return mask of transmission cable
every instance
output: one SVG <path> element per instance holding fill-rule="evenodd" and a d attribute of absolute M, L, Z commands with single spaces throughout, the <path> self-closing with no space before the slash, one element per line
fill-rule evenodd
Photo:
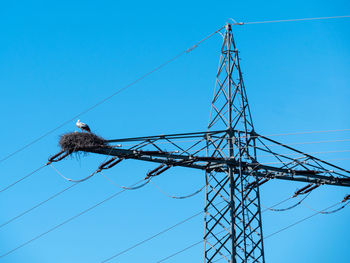
<path fill-rule="evenodd" d="M 51 166 L 53 170 L 57 172 L 57 174 L 58 174 L 64 179 L 70 182 L 77 183 L 83 182 L 87 180 L 93 176 L 98 172 L 96 171 L 92 172 L 91 174 L 81 179 L 77 180 L 76 180 L 69 178 L 65 177 L 58 169 L 51 164 L 50 163 L 50 168 Z"/>
<path fill-rule="evenodd" d="M 30 208 L 24 211 L 16 216 L 1 224 L 0 223 L 0 228 L 1 228 L 10 223 L 21 217 L 35 209 L 42 205 L 58 196 L 63 193 L 77 185 L 79 183 L 77 183 L 69 186 L 56 193 L 48 198 L 42 201 Z"/>
<path fill-rule="evenodd" d="M 326 214 L 325 212 L 330 209 L 338 205 L 343 202 L 338 202 L 322 210 L 308 216 L 298 221 L 283 228 L 264 237 L 264 239 L 270 238 L 270 237 L 279 233 L 302 222 L 319 214 Z M 348 202 L 339 209 L 336 210 L 338 211 L 346 207 L 350 202 Z"/>
<path fill-rule="evenodd" d="M 264 240 L 273 236 L 285 230 L 311 218 L 318 214 L 319 214 L 326 211 L 327 210 L 332 208 L 341 203 L 342 202 L 338 202 L 328 207 L 311 215 L 300 220 L 281 229 L 268 235 L 263 238 Z M 204 242 L 204 240 L 201 240 L 186 247 L 158 261 L 157 262 L 157 263 L 161 263 L 189 249 Z M 350 202 L 349 200 L 346 204 L 341 207 L 341 209 L 345 208 Z M 226 230 L 223 230 L 215 234 L 217 235 L 225 231 Z M 338 211 L 340 210 L 339 208 Z"/>
<path fill-rule="evenodd" d="M 125 190 L 136 190 L 142 187 L 150 182 L 152 177 L 150 177 L 147 181 L 142 184 L 138 186 L 132 187 L 128 187 L 120 185 L 116 183 L 110 179 L 101 171 L 100 172 L 103 176 L 103 177 L 107 179 L 108 181 L 109 182 L 115 186 L 119 188 L 121 188 Z"/>
<path fill-rule="evenodd" d="M 42 201 L 30 208 L 17 215 L 5 222 L 1 224 L 0 223 L 0 228 L 14 221 L 28 213 L 44 204 L 49 201 L 53 199 L 63 193 L 80 183 L 78 182 L 77 182 L 73 184 L 52 195 L 46 199 Z M 61 176 L 66 177 L 56 169 L 53 170 L 58 173 Z M 104 163 L 109 156 L 109 155 L 104 159 Z"/>
<path fill-rule="evenodd" d="M 0 190 L 0 193 L 3 192 L 12 187 L 18 183 L 29 177 L 39 171 L 43 168 L 47 166 L 49 164 L 44 164 L 46 165 L 43 165 L 29 173 L 21 178 L 5 187 Z"/>
<path fill-rule="evenodd" d="M 197 213 L 163 230 L 150 237 L 143 240 L 139 242 L 108 258 L 100 262 L 103 263 L 104 263 L 124 254 L 129 251 L 143 244 L 160 235 L 165 233 L 174 228 L 182 224 L 199 215 L 204 213 L 206 211 L 201 211 Z M 281 201 L 270 207 L 271 208 L 275 207 L 289 200 L 291 198 L 290 197 L 286 199 Z M 220 202 L 215 205 L 218 205 L 222 203 L 225 202 L 224 200 Z M 263 213 L 269 210 L 270 209 L 266 209 L 261 212 Z"/>
<path fill-rule="evenodd" d="M 157 186 L 153 181 L 149 181 L 156 189 L 164 195 L 170 198 L 177 199 L 186 199 L 194 196 L 201 192 L 205 187 L 205 185 L 199 189 L 192 193 L 184 196 L 179 196 L 171 195 L 167 193 Z M 107 181 L 116 186 L 120 188 L 126 189 L 125 188 L 124 186 L 121 186 L 116 183 L 111 179 L 108 177 L 102 172 L 100 172 Z M 150 178 L 152 178 L 151 176 Z"/>
<path fill-rule="evenodd" d="M 170 198 L 175 199 L 186 199 L 194 196 L 200 193 L 205 187 L 205 185 L 201 187 L 201 188 L 190 194 L 182 196 L 177 196 L 168 194 L 168 193 L 163 190 L 152 181 L 151 184 L 160 192 L 164 195 Z"/>
<path fill-rule="evenodd" d="M 106 259 L 100 262 L 103 263 L 107 262 L 109 261 L 141 245 L 153 239 L 158 236 L 163 234 L 171 230 L 196 217 L 202 214 L 204 212 L 202 211 L 199 212 L 175 224 L 143 240 L 133 245 Z"/>
<path fill-rule="evenodd" d="M 90 207 L 71 217 L 57 225 L 56 225 L 48 230 L 36 236 L 31 239 L 12 249 L 1 255 L 0 254 L 0 258 L 2 258 L 25 246 L 34 241 L 51 232 L 60 227 L 77 218 L 93 209 L 110 200 L 122 193 L 126 191 L 126 189 L 124 189 L 120 191 L 113 194 L 101 201 Z M 143 179 L 135 183 L 130 186 L 131 187 L 135 186 L 141 182 L 145 180 Z"/>
<path fill-rule="evenodd" d="M 11 153 L 1 159 L 0 158 L 0 163 L 6 160 L 44 138 L 54 132 L 76 119 L 82 115 L 88 112 L 109 100 L 113 97 L 132 86 L 144 79 L 150 75 L 171 63 L 176 60 L 180 57 L 192 51 L 196 48 L 201 44 L 222 30 L 225 26 L 218 29 L 193 45 L 189 48 L 181 52 L 175 56 L 146 73 L 124 87 L 119 89 L 110 95 L 101 100 L 89 107 L 77 114 L 73 117 L 63 122 L 56 127 L 50 130 L 28 143 Z"/>
<path fill-rule="evenodd" d="M 265 21 L 261 21 L 243 22 L 236 22 L 236 21 L 232 19 L 235 23 L 232 25 L 241 25 L 260 24 L 273 23 L 290 22 L 305 21 L 316 20 L 320 20 L 335 19 L 346 18 L 350 18 L 350 15 L 345 15 L 343 16 L 339 16 L 321 17 L 305 18 L 293 19 L 275 20 Z"/>
<path fill-rule="evenodd" d="M 304 203 L 303 205 L 309 209 L 315 212 L 322 214 L 330 214 L 335 213 L 345 208 L 350 202 L 346 202 L 345 204 L 340 207 L 335 209 L 331 211 L 326 211 L 322 210 L 320 211 L 315 209 Z"/>
<path fill-rule="evenodd" d="M 307 196 L 305 196 L 296 203 L 290 206 L 289 207 L 276 209 L 277 208 L 269 207 L 265 208 L 265 210 L 263 210 L 263 212 L 267 210 L 269 210 L 275 212 L 281 212 L 285 211 L 290 210 L 300 205 L 311 193 L 312 192 L 310 192 L 305 195 Z M 285 200 L 285 201 L 289 200 L 293 198 L 293 196 L 292 196 Z M 251 200 L 249 197 L 248 199 L 251 201 Z M 274 207 L 277 206 L 276 204 Z M 263 204 L 262 207 L 264 207 Z"/>

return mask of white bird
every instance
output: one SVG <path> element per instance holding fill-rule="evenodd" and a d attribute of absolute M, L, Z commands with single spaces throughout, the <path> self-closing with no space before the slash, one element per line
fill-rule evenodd
<path fill-rule="evenodd" d="M 88 125 L 82 122 L 81 123 L 79 119 L 76 123 L 76 126 L 82 130 L 83 132 L 84 130 L 91 133 L 91 131 Z"/>

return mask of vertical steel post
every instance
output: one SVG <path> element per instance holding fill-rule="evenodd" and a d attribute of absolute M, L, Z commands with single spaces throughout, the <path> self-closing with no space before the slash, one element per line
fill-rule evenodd
<path fill-rule="evenodd" d="M 254 129 L 245 89 L 239 62 L 239 58 L 233 37 L 231 26 L 227 24 L 225 31 L 216 83 L 208 129 L 227 129 L 226 134 L 219 138 L 207 137 L 207 156 L 234 159 L 239 164 L 235 166 L 225 165 L 220 166 L 221 172 L 213 172 L 209 169 L 206 173 L 205 223 L 204 248 L 204 262 L 208 263 L 223 259 L 230 263 L 253 262 L 264 262 L 264 256 L 259 191 L 259 187 L 246 189 L 248 184 L 255 180 L 254 171 L 248 173 L 241 168 L 241 162 L 256 162 L 255 139 L 249 135 Z"/>

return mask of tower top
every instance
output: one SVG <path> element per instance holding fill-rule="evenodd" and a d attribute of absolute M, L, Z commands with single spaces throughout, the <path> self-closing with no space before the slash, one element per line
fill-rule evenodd
<path fill-rule="evenodd" d="M 223 37 L 223 44 L 222 44 L 220 60 L 212 104 L 208 129 L 215 129 L 219 130 L 223 129 L 234 130 L 239 130 L 245 133 L 250 132 L 254 130 L 253 124 L 241 71 L 238 51 L 235 44 L 232 32 L 231 24 L 227 23 L 225 27 L 225 33 Z"/>

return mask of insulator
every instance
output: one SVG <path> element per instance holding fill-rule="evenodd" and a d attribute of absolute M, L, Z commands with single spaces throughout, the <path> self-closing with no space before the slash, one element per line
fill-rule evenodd
<path fill-rule="evenodd" d="M 312 187 L 303 192 L 302 194 L 305 194 L 312 191 L 313 190 L 319 187 L 321 185 L 318 184 L 316 185 L 315 185 Z"/>
<path fill-rule="evenodd" d="M 65 153 L 66 152 L 63 150 L 61 151 L 55 155 L 50 158 L 49 157 L 49 162 L 46 164 L 50 164 L 52 162 L 57 162 L 63 159 L 67 156 L 73 152 L 69 151 L 68 151 Z M 64 153 L 66 154 L 63 155 L 62 154 Z M 59 155 L 60 157 L 58 158 L 57 158 Z M 60 155 L 61 155 L 63 156 L 61 156 Z M 56 158 L 58 159 L 55 159 Z"/>
<path fill-rule="evenodd" d="M 165 164 L 163 164 L 161 165 L 147 173 L 146 179 L 150 177 L 151 176 L 153 176 L 153 174 L 165 166 Z"/>
<path fill-rule="evenodd" d="M 295 197 L 300 194 L 304 194 L 302 192 L 309 188 L 314 184 L 311 183 L 302 188 L 296 191 L 293 197 Z"/>
<path fill-rule="evenodd" d="M 123 160 L 126 158 L 120 158 L 118 159 L 114 162 L 105 168 L 106 169 L 110 169 L 111 168 L 122 161 Z"/>
<path fill-rule="evenodd" d="M 117 158 L 115 157 L 112 158 L 106 162 L 101 164 L 98 168 L 100 169 L 104 169 L 104 167 L 112 162 Z"/>
<path fill-rule="evenodd" d="M 156 176 L 162 173 L 167 170 L 172 166 L 168 165 L 167 166 L 153 174 L 153 176 Z"/>
<path fill-rule="evenodd" d="M 349 194 L 345 196 L 343 201 L 341 202 L 347 202 L 345 201 L 350 200 L 350 194 Z"/>
<path fill-rule="evenodd" d="M 147 179 L 152 176 L 156 176 L 162 173 L 167 170 L 171 167 L 171 165 L 167 165 L 163 164 L 153 170 L 147 173 L 147 176 L 144 178 Z"/>

